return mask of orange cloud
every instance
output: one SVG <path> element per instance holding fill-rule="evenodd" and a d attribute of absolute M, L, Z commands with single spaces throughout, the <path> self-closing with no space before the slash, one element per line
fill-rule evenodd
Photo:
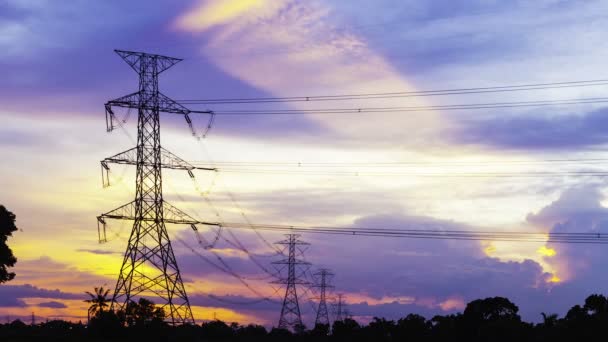
<path fill-rule="evenodd" d="M 440 303 L 439 302 L 439 307 L 444 311 L 459 310 L 463 310 L 466 306 L 466 304 L 462 298 L 457 297 L 455 298 L 450 298 Z"/>

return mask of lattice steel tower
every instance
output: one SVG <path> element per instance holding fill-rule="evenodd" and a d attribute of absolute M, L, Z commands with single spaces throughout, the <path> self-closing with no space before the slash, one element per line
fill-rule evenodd
<path fill-rule="evenodd" d="M 319 302 L 315 321 L 315 325 L 329 325 L 330 323 L 328 310 L 326 300 L 326 290 L 335 287 L 329 284 L 330 279 L 334 274 L 330 270 L 325 268 L 322 268 L 313 274 L 316 278 L 316 282 L 313 286 L 320 289 L 319 292 Z"/>
<path fill-rule="evenodd" d="M 192 127 L 188 115 L 191 111 L 159 92 L 158 83 L 158 75 L 180 61 L 180 59 L 151 54 L 116 50 L 117 54 L 139 74 L 139 91 L 105 103 L 107 130 L 112 132 L 116 119 L 112 107 L 136 108 L 138 112 L 138 123 L 137 146 L 102 161 L 102 176 L 105 186 L 109 185 L 109 163 L 136 165 L 136 193 L 133 201 L 98 217 L 98 231 L 100 242 L 106 241 L 106 219 L 128 219 L 134 222 L 112 299 L 111 309 L 118 310 L 125 309 L 127 304 L 137 296 L 154 296 L 160 299 L 167 315 L 167 319 L 171 324 L 194 323 L 193 316 L 165 223 L 188 224 L 197 232 L 196 224 L 216 224 L 198 221 L 163 200 L 161 169 L 166 168 L 185 170 L 193 177 L 192 169 L 213 170 L 206 168 L 196 168 L 161 147 L 159 113 L 164 112 L 184 115 L 188 124 Z"/>
<path fill-rule="evenodd" d="M 286 246 L 287 252 L 287 258 L 282 260 L 273 262 L 273 264 L 278 264 L 287 265 L 287 276 L 272 283 L 286 284 L 286 291 L 282 306 L 278 328 L 289 329 L 297 331 L 303 327 L 297 293 L 296 285 L 307 285 L 308 281 L 303 280 L 297 272 L 298 265 L 306 267 L 311 264 L 298 258 L 297 255 L 304 253 L 300 246 L 305 246 L 310 244 L 299 240 L 299 235 L 295 234 L 288 234 L 285 240 L 277 242 L 277 244 Z"/>
<path fill-rule="evenodd" d="M 336 314 L 335 319 L 335 321 L 342 321 L 348 318 L 349 318 L 348 310 L 346 308 L 346 304 L 344 300 L 344 295 L 342 294 L 338 294 L 337 297 L 338 297 L 337 302 L 335 305 Z"/>

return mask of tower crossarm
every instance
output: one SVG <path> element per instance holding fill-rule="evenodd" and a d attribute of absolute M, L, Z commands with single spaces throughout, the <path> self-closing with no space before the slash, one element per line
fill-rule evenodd
<path fill-rule="evenodd" d="M 121 50 L 116 49 L 115 52 L 128 64 L 139 74 L 141 70 L 140 67 L 141 62 L 146 63 L 150 60 L 154 61 L 157 67 L 157 73 L 161 73 L 175 64 L 183 60 L 179 58 L 171 57 L 155 54 L 131 51 Z"/>
<path fill-rule="evenodd" d="M 193 113 L 202 114 L 211 114 L 213 119 L 214 112 L 209 110 L 200 111 L 200 110 L 193 111 L 187 108 L 160 92 L 157 92 L 158 101 L 153 103 L 146 101 L 150 94 L 144 93 L 138 91 L 116 99 L 109 101 L 105 104 L 107 131 L 111 132 L 115 127 L 114 123 L 116 119 L 115 114 L 112 107 L 135 108 L 135 109 L 156 110 L 160 112 L 185 115 L 184 117 L 193 135 L 196 135 L 191 118 L 190 118 L 189 114 Z"/>
<path fill-rule="evenodd" d="M 110 169 L 109 164 L 137 165 L 137 147 L 135 147 L 110 157 L 101 160 L 102 180 L 103 187 L 107 187 L 110 186 L 109 172 Z M 190 177 L 194 178 L 193 170 L 217 171 L 217 168 L 202 167 L 194 166 L 166 149 L 161 147 L 160 151 L 161 155 L 161 167 L 168 169 L 183 170 L 187 171 Z M 144 166 L 153 166 L 152 162 L 144 162 Z"/>
<path fill-rule="evenodd" d="M 168 223 L 179 224 L 185 224 L 194 225 L 198 224 L 214 226 L 220 226 L 220 223 L 214 222 L 199 221 L 193 218 L 185 212 L 170 204 L 165 201 L 163 204 L 164 214 L 164 221 Z"/>
<path fill-rule="evenodd" d="M 113 107 L 117 107 L 154 110 L 157 109 L 161 112 L 186 115 L 192 113 L 189 109 L 180 104 L 158 91 L 158 104 L 141 100 L 141 91 L 138 91 L 125 96 L 108 101 L 105 105 L 106 109 Z M 211 114 L 211 111 L 207 112 Z"/>
<path fill-rule="evenodd" d="M 167 223 L 178 224 L 189 224 L 187 225 L 197 224 L 215 226 L 220 226 L 220 223 L 196 220 L 186 213 L 174 206 L 166 202 L 163 202 L 164 217 L 163 221 Z M 139 217 L 137 216 L 136 211 L 135 201 L 133 201 L 99 216 L 97 220 L 103 223 L 107 219 L 130 220 L 154 220 L 145 216 Z"/>
<path fill-rule="evenodd" d="M 154 219 L 146 216 L 138 217 L 136 210 L 136 201 L 133 201 L 110 211 L 102 214 L 97 217 L 98 223 L 98 233 L 100 242 L 107 242 L 106 231 L 106 220 L 110 219 L 121 220 L 133 220 L 150 221 Z M 220 227 L 221 223 L 203 221 L 197 220 L 183 211 L 172 205 L 163 201 L 164 218 L 163 220 L 165 223 L 191 225 L 192 230 L 196 232 L 198 237 L 198 230 L 197 225 L 214 226 Z"/>
<path fill-rule="evenodd" d="M 272 284 L 288 284 L 305 285 L 311 285 L 311 283 L 305 280 L 299 279 L 295 279 L 292 281 L 289 280 L 289 278 L 283 278 L 270 282 Z"/>
<path fill-rule="evenodd" d="M 310 245 L 310 243 L 306 242 L 305 242 L 298 240 L 292 242 L 291 243 L 289 239 L 285 239 L 287 240 L 282 240 L 274 243 L 276 244 L 287 245 L 293 244 L 294 246 L 297 245 Z"/>
<path fill-rule="evenodd" d="M 272 262 L 272 264 L 286 264 L 303 265 L 312 265 L 310 264 L 312 263 L 301 260 L 297 260 L 282 259 L 284 260 L 280 260 Z"/>

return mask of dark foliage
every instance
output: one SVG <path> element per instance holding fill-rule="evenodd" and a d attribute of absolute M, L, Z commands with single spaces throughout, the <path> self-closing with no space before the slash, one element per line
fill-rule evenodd
<path fill-rule="evenodd" d="M 472 341 L 532 341 L 537 342 L 552 341 L 594 340 L 608 333 L 608 298 L 595 294 L 588 297 L 583 304 L 572 307 L 563 319 L 554 314 L 542 313 L 543 322 L 535 324 L 523 322 L 518 314 L 518 307 L 506 298 L 497 297 L 471 301 L 462 314 L 437 316 L 429 320 L 419 315 L 410 314 L 396 321 L 375 317 L 365 326 L 352 319 L 334 322 L 332 327 L 322 325 L 295 333 L 286 330 L 273 328 L 269 332 L 263 326 L 255 325 L 242 326 L 235 323 L 228 324 L 217 320 L 198 325 L 170 326 L 163 322 L 164 313 L 151 302 L 143 299 L 128 306 L 126 311 L 118 314 L 108 310 L 99 312 L 92 316 L 89 325 L 59 321 L 51 321 L 33 326 L 27 325 L 18 320 L 8 324 L 0 325 L 0 341 L 145 341 L 206 341 L 210 342 L 279 341 L 313 342 L 334 341 L 338 342 L 377 341 Z"/>
<path fill-rule="evenodd" d="M 11 280 L 15 277 L 15 273 L 8 271 L 8 268 L 13 267 L 17 261 L 7 243 L 8 238 L 11 237 L 13 232 L 18 231 L 15 222 L 16 218 L 14 214 L 6 209 L 4 206 L 0 205 L 0 284 Z"/>

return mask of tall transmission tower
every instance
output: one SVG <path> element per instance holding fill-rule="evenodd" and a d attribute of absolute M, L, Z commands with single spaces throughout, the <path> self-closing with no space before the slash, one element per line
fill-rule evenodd
<path fill-rule="evenodd" d="M 350 317 L 346 308 L 346 304 L 344 300 L 344 295 L 342 294 L 338 294 L 337 297 L 338 297 L 335 306 L 335 313 L 336 311 L 335 317 L 335 321 L 342 321 Z"/>
<path fill-rule="evenodd" d="M 273 264 L 283 265 L 287 265 L 287 277 L 273 282 L 274 283 L 286 285 L 286 290 L 282 306 L 278 327 L 284 329 L 291 329 L 296 331 L 303 327 L 297 293 L 296 285 L 308 285 L 307 281 L 302 279 L 298 273 L 296 268 L 311 265 L 307 262 L 298 258 L 297 255 L 304 253 L 300 246 L 305 246 L 310 244 L 299 240 L 299 234 L 287 234 L 287 239 L 277 242 L 277 244 L 286 246 L 287 252 L 287 258 L 282 260 L 273 262 Z"/>
<path fill-rule="evenodd" d="M 328 310 L 326 300 L 326 290 L 335 287 L 329 284 L 330 279 L 334 274 L 330 270 L 325 268 L 322 268 L 313 274 L 316 278 L 316 282 L 313 287 L 319 288 L 319 302 L 315 321 L 315 325 L 329 325 L 330 323 Z"/>
<path fill-rule="evenodd" d="M 138 123 L 137 146 L 102 161 L 102 175 L 104 186 L 109 186 L 109 163 L 136 165 L 136 193 L 133 201 L 98 217 L 98 233 L 100 242 L 106 241 L 106 219 L 134 220 L 134 222 L 112 299 L 111 310 L 124 310 L 129 302 L 133 301 L 135 296 L 151 296 L 158 297 L 170 323 L 175 324 L 194 323 L 194 318 L 165 224 L 169 223 L 190 225 L 194 231 L 198 231 L 196 224 L 217 225 L 216 223 L 200 222 L 163 200 L 161 168 L 168 168 L 188 171 L 189 176 L 194 178 L 193 169 L 215 170 L 195 167 L 161 147 L 159 113 L 163 112 L 183 115 L 192 129 L 191 121 L 188 115 L 193 112 L 159 92 L 158 81 L 159 74 L 178 63 L 181 59 L 145 53 L 115 50 L 117 54 L 139 74 L 139 91 L 105 103 L 107 130 L 112 132 L 116 118 L 112 107 L 134 108 L 138 109 Z M 196 113 L 213 113 L 198 111 Z"/>

